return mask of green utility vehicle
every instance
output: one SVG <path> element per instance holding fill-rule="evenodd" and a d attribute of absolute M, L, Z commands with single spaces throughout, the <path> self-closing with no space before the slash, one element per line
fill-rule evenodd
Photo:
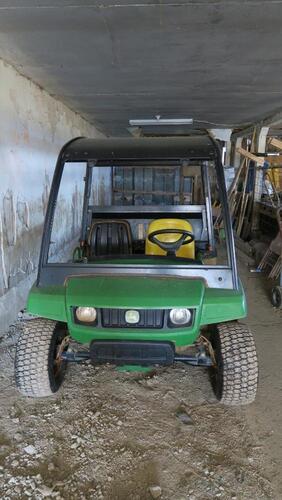
<path fill-rule="evenodd" d="M 230 405 L 251 403 L 256 397 L 258 371 L 255 345 L 249 329 L 238 321 L 246 316 L 246 300 L 237 272 L 233 237 L 220 150 L 216 142 L 206 133 L 183 138 L 93 139 L 78 138 L 67 143 L 59 154 L 47 207 L 37 279 L 28 296 L 27 310 L 32 316 L 26 323 L 17 345 L 15 366 L 17 387 L 25 396 L 42 397 L 56 392 L 62 383 L 68 363 L 90 361 L 95 365 L 110 363 L 125 369 L 133 369 L 182 363 L 204 367 L 208 370 L 215 394 L 220 402 Z M 224 238 L 215 238 L 211 195 L 220 201 L 224 227 Z"/>

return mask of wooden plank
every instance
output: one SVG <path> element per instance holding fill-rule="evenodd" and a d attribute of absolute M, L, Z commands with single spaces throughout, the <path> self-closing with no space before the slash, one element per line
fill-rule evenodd
<path fill-rule="evenodd" d="M 244 221 L 246 221 L 245 215 L 248 202 L 250 195 L 251 194 L 247 194 L 243 196 L 242 200 L 241 209 L 239 217 L 237 232 L 237 234 L 240 238 L 242 232 Z"/>
<path fill-rule="evenodd" d="M 269 144 L 270 144 L 279 149 L 282 150 L 282 141 L 280 140 L 275 138 L 271 138 L 269 142 Z"/>
<path fill-rule="evenodd" d="M 251 153 L 244 149 L 240 147 L 237 147 L 236 150 L 237 152 L 251 160 L 255 161 L 258 165 L 263 166 L 265 161 L 265 158 L 263 157 L 258 157 L 252 153 Z"/>
<path fill-rule="evenodd" d="M 228 193 L 228 197 L 229 199 L 232 194 L 234 190 L 235 191 L 237 187 L 238 181 L 242 171 L 245 164 L 246 158 L 244 157 L 240 164 L 239 168 L 237 170 L 233 180 L 229 188 Z"/>

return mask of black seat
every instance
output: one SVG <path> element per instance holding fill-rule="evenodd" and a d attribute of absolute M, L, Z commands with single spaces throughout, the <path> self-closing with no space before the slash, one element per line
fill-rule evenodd
<path fill-rule="evenodd" d="M 132 235 L 130 225 L 126 220 L 99 220 L 93 222 L 90 229 L 88 242 L 90 251 L 90 257 L 110 255 L 127 255 L 132 253 Z"/>

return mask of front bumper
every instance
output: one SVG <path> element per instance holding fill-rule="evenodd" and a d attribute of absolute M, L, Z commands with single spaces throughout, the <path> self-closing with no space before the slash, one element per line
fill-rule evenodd
<path fill-rule="evenodd" d="M 200 366 L 207 367 L 212 366 L 212 360 L 205 350 L 204 345 L 200 346 L 196 355 L 183 355 L 175 354 L 175 347 L 173 343 L 169 342 L 158 342 L 122 341 L 110 340 L 108 341 L 93 341 L 90 345 L 90 351 L 72 352 L 67 351 L 62 353 L 62 360 L 72 362 L 81 362 L 90 360 L 95 365 L 108 364 L 112 364 L 116 366 L 168 366 L 174 364 L 174 362 L 181 362 L 196 366 Z"/>
<path fill-rule="evenodd" d="M 244 318 L 246 314 L 246 303 L 243 289 L 237 290 L 207 288 L 202 280 L 198 279 L 143 277 L 74 277 L 69 279 L 64 286 L 40 287 L 34 286 L 29 295 L 27 309 L 31 314 L 67 323 L 71 337 L 82 343 L 88 343 L 94 340 L 113 340 L 172 342 L 177 346 L 192 345 L 196 340 L 202 326 Z M 195 310 L 195 317 L 192 325 L 173 329 L 139 328 L 110 328 L 85 326 L 74 322 L 72 311 L 74 306 L 87 306 L 101 308 L 154 309 L 169 309 L 177 307 L 191 308 Z"/>

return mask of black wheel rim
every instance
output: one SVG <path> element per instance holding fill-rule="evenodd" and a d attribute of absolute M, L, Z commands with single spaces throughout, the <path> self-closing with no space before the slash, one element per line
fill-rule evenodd
<path fill-rule="evenodd" d="M 60 386 L 64 378 L 65 372 L 67 367 L 67 363 L 61 357 L 62 352 L 65 352 L 68 348 L 68 339 L 67 332 L 65 328 L 61 328 L 60 323 L 55 328 L 51 344 L 49 354 L 48 366 L 50 385 L 53 392 L 56 392 Z"/>
<path fill-rule="evenodd" d="M 67 336 L 59 336 L 57 339 L 53 353 L 53 373 L 55 380 L 59 380 L 57 379 L 60 378 L 61 373 L 65 370 L 66 362 L 62 359 L 61 354 L 67 350 L 68 348 Z"/>
<path fill-rule="evenodd" d="M 213 349 L 215 363 L 210 369 L 210 377 L 212 386 L 217 399 L 221 400 L 223 389 L 223 362 L 221 352 L 220 341 L 218 336 L 215 332 L 212 336 L 211 344 Z"/>

